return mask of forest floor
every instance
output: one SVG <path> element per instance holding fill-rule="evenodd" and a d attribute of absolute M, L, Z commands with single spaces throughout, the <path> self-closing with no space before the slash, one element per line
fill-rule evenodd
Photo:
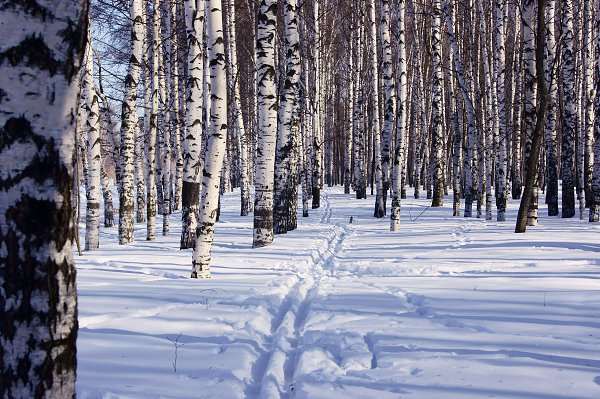
<path fill-rule="evenodd" d="M 136 243 L 126 246 L 117 245 L 117 228 L 101 228 L 101 249 L 75 257 L 78 271 L 79 317 L 77 397 L 81 398 L 462 398 L 600 398 L 600 224 L 546 217 L 546 206 L 540 206 L 540 225 L 518 236 L 513 233 L 518 202 L 510 202 L 507 223 L 452 217 L 451 198 L 440 208 L 428 208 L 429 200 L 402 200 L 402 232 L 389 233 L 389 219 L 373 219 L 373 199 L 359 200 L 337 188 L 324 191 L 321 208 L 300 219 L 298 230 L 277 237 L 269 247 L 252 249 L 252 217 L 239 217 L 239 193 L 226 194 L 222 201 L 221 221 L 217 224 L 210 280 L 191 280 L 191 250 L 179 251 L 180 213 L 172 214 L 170 236 L 157 235 L 157 241 L 145 242 L 145 224 L 136 225 Z"/>

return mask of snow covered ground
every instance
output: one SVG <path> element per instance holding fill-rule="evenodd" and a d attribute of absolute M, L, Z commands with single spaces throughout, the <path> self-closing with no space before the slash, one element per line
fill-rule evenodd
<path fill-rule="evenodd" d="M 322 208 L 299 220 L 299 230 L 277 237 L 271 246 L 252 250 L 252 217 L 238 217 L 239 194 L 225 194 L 221 222 L 217 224 L 211 280 L 190 280 L 191 250 L 179 251 L 179 212 L 171 216 L 171 236 L 157 236 L 156 242 L 145 242 L 145 225 L 136 226 L 136 243 L 125 247 L 117 245 L 117 228 L 101 229 L 101 249 L 76 258 L 79 289 L 78 398 L 477 398 L 600 398 L 600 224 L 546 217 L 545 206 L 540 211 L 540 225 L 519 236 L 513 233 L 517 202 L 511 203 L 506 224 L 452 216 L 450 197 L 443 208 L 427 209 L 428 200 L 403 200 L 402 232 L 389 233 L 389 219 L 372 219 L 373 200 L 356 200 L 336 187 L 323 193 Z"/>

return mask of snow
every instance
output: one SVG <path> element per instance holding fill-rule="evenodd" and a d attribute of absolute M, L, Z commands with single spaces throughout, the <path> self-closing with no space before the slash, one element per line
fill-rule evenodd
<path fill-rule="evenodd" d="M 513 233 L 518 202 L 509 203 L 506 223 L 453 217 L 450 197 L 443 208 L 428 208 L 428 200 L 403 199 L 401 232 L 389 232 L 389 219 L 372 219 L 373 199 L 357 200 L 334 187 L 323 192 L 322 208 L 299 220 L 299 230 L 277 237 L 271 246 L 252 249 L 252 217 L 239 217 L 239 192 L 223 196 L 221 220 L 216 227 L 210 280 L 191 280 L 191 250 L 179 251 L 180 213 L 171 216 L 171 236 L 157 236 L 156 242 L 145 242 L 145 224 L 136 224 L 134 244 L 119 247 L 116 228 L 101 228 L 100 249 L 75 258 L 78 270 L 79 318 L 77 395 L 81 398 L 478 398 L 600 398 L 600 224 L 546 217 L 545 205 L 540 208 L 540 225 L 519 236 Z"/>

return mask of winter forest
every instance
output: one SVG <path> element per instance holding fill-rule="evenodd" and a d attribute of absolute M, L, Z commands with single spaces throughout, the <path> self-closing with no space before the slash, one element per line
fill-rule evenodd
<path fill-rule="evenodd" d="M 0 398 L 484 398 L 600 398 L 600 0 L 0 0 Z"/>

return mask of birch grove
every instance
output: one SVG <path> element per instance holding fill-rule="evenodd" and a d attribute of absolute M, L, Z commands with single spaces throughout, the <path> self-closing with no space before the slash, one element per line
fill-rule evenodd
<path fill-rule="evenodd" d="M 527 207 L 526 224 L 533 227 L 542 220 L 539 209 L 546 208 L 548 216 L 579 217 L 597 223 L 600 206 L 598 87 L 598 3 L 590 0 L 543 1 L 457 0 L 367 0 L 359 2 L 324 0 L 262 0 L 258 2 L 234 0 L 133 0 L 121 3 L 92 2 L 91 37 L 103 35 L 87 52 L 80 76 L 76 162 L 85 191 L 86 217 L 85 250 L 98 249 L 101 229 L 112 226 L 112 189 L 118 194 L 120 244 L 134 242 L 135 223 L 146 223 L 146 240 L 156 239 L 156 215 L 162 216 L 162 232 L 169 235 L 173 218 L 182 218 L 180 249 L 193 251 L 193 277 L 210 277 L 211 244 L 221 216 L 220 197 L 234 190 L 240 198 L 240 215 L 252 215 L 252 246 L 258 250 L 299 226 L 298 212 L 309 218 L 322 213 L 323 197 L 333 186 L 344 185 L 344 194 L 374 201 L 374 218 L 390 216 L 390 231 L 403 231 L 401 203 L 410 189 L 416 199 L 427 196 L 434 208 L 450 207 L 455 217 L 496 219 L 500 223 L 515 222 L 511 209 L 517 200 Z M 541 148 L 534 147 L 542 125 Z"/>

